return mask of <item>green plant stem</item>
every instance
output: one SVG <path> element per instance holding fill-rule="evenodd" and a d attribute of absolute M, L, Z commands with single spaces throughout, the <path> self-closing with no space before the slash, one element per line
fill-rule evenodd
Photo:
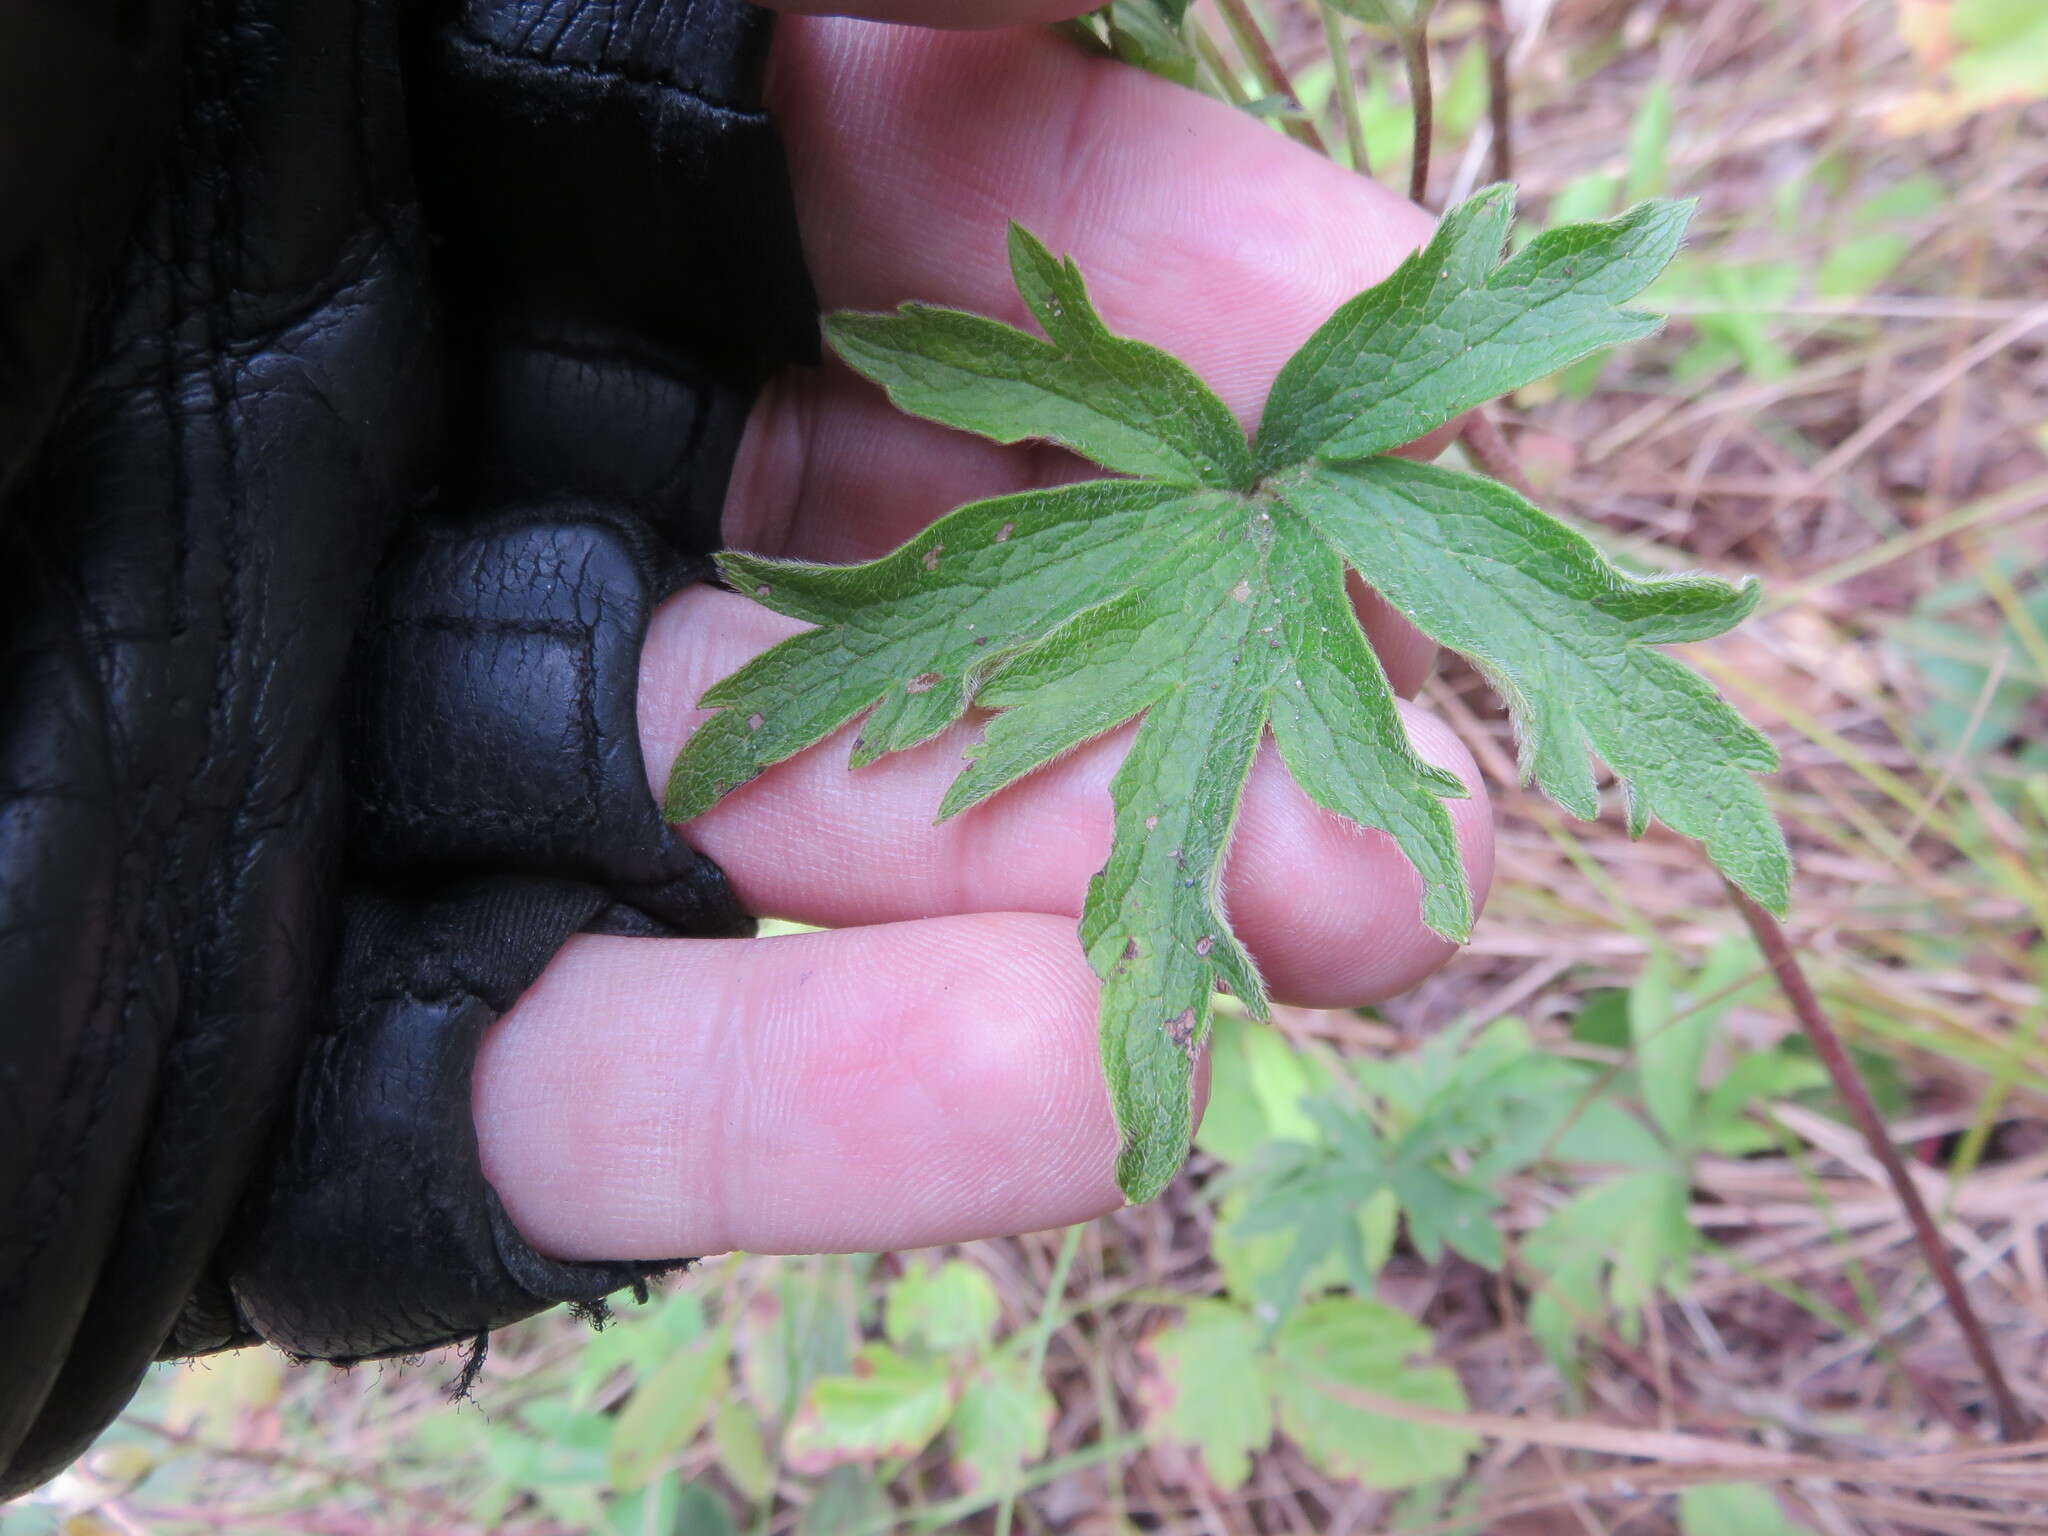
<path fill-rule="evenodd" d="M 1339 14 L 1329 0 L 1318 0 L 1328 50 L 1334 73 L 1334 89 L 1337 96 L 1352 169 L 1361 174 L 1370 174 L 1370 156 L 1364 133 L 1355 72 L 1343 33 Z"/>
<path fill-rule="evenodd" d="M 1048 1281 L 1043 1305 L 1026 1340 L 1024 1360 L 1027 1377 L 1036 1381 L 1042 1374 L 1049 1343 L 1062 1314 L 1062 1301 L 1070 1273 L 1079 1249 L 1085 1224 L 1077 1224 L 1066 1229 Z M 1016 1494 L 1014 1490 L 1005 1496 L 997 1511 L 995 1536 L 1011 1536 L 1015 1513 Z"/>
<path fill-rule="evenodd" d="M 1300 97 L 1245 0 L 1217 0 L 1239 50 L 1267 92 L 1281 97 L 1300 112 Z M 1307 147 L 1328 158 L 1328 148 L 1314 124 L 1302 114 L 1282 120 L 1283 130 Z"/>
<path fill-rule="evenodd" d="M 1992 1399 L 2000 1438 L 2012 1444 L 2033 1434 L 2034 1423 L 2013 1392 L 1935 1224 L 1839 1034 L 1828 1019 L 1781 924 L 1729 882 L 1725 882 L 1732 902 L 1750 929 L 1801 1026 L 1904 1209 L 1922 1253 L 1949 1306 Z"/>
<path fill-rule="evenodd" d="M 1196 55 L 1223 97 L 1233 105 L 1244 106 L 1251 100 L 1235 70 L 1224 57 L 1219 46 L 1206 29 L 1190 21 L 1189 36 Z"/>
<path fill-rule="evenodd" d="M 1409 199 L 1419 204 L 1425 201 L 1431 164 L 1434 127 L 1434 104 L 1426 20 L 1418 18 L 1412 30 L 1401 33 L 1400 44 L 1410 86 L 1414 125 L 1409 188 Z"/>

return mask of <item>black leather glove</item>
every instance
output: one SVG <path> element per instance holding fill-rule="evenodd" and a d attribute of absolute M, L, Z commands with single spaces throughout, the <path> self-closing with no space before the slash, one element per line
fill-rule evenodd
<path fill-rule="evenodd" d="M 26 0 L 0 11 L 0 1060 L 0 1498 L 58 1471 L 118 1412 L 151 1360 L 268 1339 L 301 1356 L 355 1360 L 470 1339 L 560 1299 L 586 1305 L 662 1266 L 551 1263 L 520 1240 L 478 1169 L 468 1079 L 476 1042 L 572 931 L 732 935 L 747 925 L 719 874 L 664 826 L 645 789 L 632 700 L 642 628 L 660 598 L 702 572 L 750 398 L 767 369 L 815 351 L 814 318 L 778 143 L 758 104 L 767 19 L 735 0 Z"/>

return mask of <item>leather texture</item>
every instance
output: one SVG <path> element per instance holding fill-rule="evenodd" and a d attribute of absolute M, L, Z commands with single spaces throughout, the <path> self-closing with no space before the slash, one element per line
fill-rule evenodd
<path fill-rule="evenodd" d="M 20 0 L 0 13 L 0 723 L 0 1499 L 44 1480 L 90 1444 L 155 1359 L 269 1340 L 301 1357 L 360 1360 L 469 1340 L 560 1300 L 585 1307 L 663 1266 L 551 1263 L 522 1241 L 480 1173 L 468 1097 L 475 1045 L 571 932 L 732 935 L 749 927 L 719 872 L 666 827 L 646 790 L 632 699 L 642 634 L 656 604 L 703 571 L 747 409 L 767 370 L 816 355 L 815 318 L 776 132 L 759 108 L 768 20 L 737 0 Z"/>

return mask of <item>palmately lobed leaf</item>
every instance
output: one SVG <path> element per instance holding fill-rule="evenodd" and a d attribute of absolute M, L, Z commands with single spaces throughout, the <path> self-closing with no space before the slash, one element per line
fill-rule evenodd
<path fill-rule="evenodd" d="M 1775 766 L 1773 750 L 1696 675 L 1653 647 L 1723 633 L 1754 606 L 1754 584 L 1624 575 L 1582 537 L 1492 481 L 1385 456 L 1477 404 L 1658 323 L 1623 307 L 1672 256 L 1688 218 L 1685 205 L 1648 203 L 1609 222 L 1550 230 L 1503 263 L 1513 194 L 1491 187 L 1446 216 L 1435 238 L 1385 282 L 1343 305 L 1280 372 L 1254 446 L 1219 400 L 1177 359 L 1106 329 L 1074 267 L 1013 226 L 1012 272 L 1043 339 L 983 317 L 908 304 L 895 315 L 838 315 L 827 326 L 839 353 L 909 411 L 1004 442 L 1054 440 L 1128 476 L 965 505 L 881 560 L 837 568 L 727 553 L 719 563 L 734 588 L 816 627 L 767 651 L 705 693 L 714 714 L 677 756 L 667 812 L 685 821 L 737 786 L 859 717 L 852 767 L 930 739 L 975 706 L 996 709 L 937 813 L 957 815 L 1088 739 L 1137 718 L 1141 725 L 1111 788 L 1115 817 L 1110 859 L 1089 886 L 1079 937 L 1101 979 L 1102 1059 L 1123 1139 L 1118 1181 L 1133 1200 L 1156 1194 L 1184 1158 L 1191 1127 L 1189 1084 L 1220 988 L 1263 1015 L 1265 990 L 1220 900 L 1224 861 L 1252 759 L 1269 731 L 1297 784 L 1324 808 L 1393 839 L 1420 876 L 1424 922 L 1452 940 L 1468 937 L 1473 907 L 1445 802 L 1464 786 L 1418 758 L 1344 588 L 1353 569 L 1428 635 L 1474 660 L 1509 701 L 1528 776 L 1576 815 L 1597 811 L 1592 753 L 1627 787 L 1632 833 L 1653 815 L 1691 837 L 1752 897 L 1782 911 L 1790 873 L 1784 841 L 1750 775 Z"/>

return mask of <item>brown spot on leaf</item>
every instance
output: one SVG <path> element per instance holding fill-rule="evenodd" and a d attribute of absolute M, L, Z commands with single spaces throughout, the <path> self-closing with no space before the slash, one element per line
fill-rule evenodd
<path fill-rule="evenodd" d="M 1014 523 L 1005 522 L 994 536 L 994 542 L 999 543 L 1007 541 L 1014 528 Z"/>
<path fill-rule="evenodd" d="M 755 595 L 764 597 L 770 594 L 771 590 L 771 586 L 767 583 L 757 584 L 755 591 Z"/>
<path fill-rule="evenodd" d="M 1122 959 L 1129 960 L 1137 958 L 1139 951 L 1137 941 L 1131 937 L 1127 942 L 1122 954 Z"/>
<path fill-rule="evenodd" d="M 1146 818 L 1144 822 L 1145 829 L 1149 831 L 1157 828 L 1159 821 L 1158 816 L 1154 815 Z"/>
<path fill-rule="evenodd" d="M 1251 594 L 1251 590 L 1248 580 L 1241 579 L 1231 590 L 1230 596 L 1237 602 L 1247 602 Z"/>
<path fill-rule="evenodd" d="M 1164 1029 L 1175 1046 L 1185 1052 L 1191 1049 L 1195 1026 L 1195 1009 L 1189 1008 L 1164 1023 Z"/>
<path fill-rule="evenodd" d="M 906 691 L 912 694 L 921 694 L 929 691 L 941 681 L 941 674 L 934 672 L 925 672 L 910 680 L 906 685 Z"/>
<path fill-rule="evenodd" d="M 1195 943 L 1194 949 L 1197 956 L 1206 957 L 1212 950 L 1214 946 L 1214 935 L 1206 935 Z"/>
<path fill-rule="evenodd" d="M 758 712 L 748 715 L 747 723 L 750 730 L 759 730 L 765 723 L 764 716 Z"/>
<path fill-rule="evenodd" d="M 921 558 L 921 565 L 929 572 L 935 572 L 938 567 L 940 554 L 944 547 L 943 544 L 934 544 Z"/>

